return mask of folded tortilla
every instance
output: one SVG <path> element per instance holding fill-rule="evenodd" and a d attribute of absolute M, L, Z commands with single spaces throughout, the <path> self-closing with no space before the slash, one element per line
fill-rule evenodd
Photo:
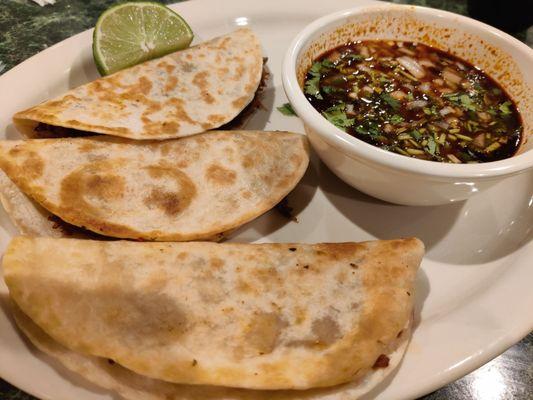
<path fill-rule="evenodd" d="M 29 236 L 60 237 L 64 236 L 61 230 L 57 227 L 52 214 L 25 195 L 7 176 L 4 172 L 0 170 L 0 201 L 6 212 L 15 226 L 21 234 Z"/>
<path fill-rule="evenodd" d="M 303 135 L 285 132 L 215 131 L 177 140 L 141 142 L 103 136 L 84 138 L 38 139 L 23 141 L 0 141 L 0 167 L 22 192 L 67 223 L 110 237 L 150 240 L 179 241 L 220 238 L 226 232 L 234 229 L 268 211 L 289 193 L 303 176 L 308 164 L 307 142 Z M 8 200 L 6 210 L 21 211 L 21 206 Z"/>
<path fill-rule="evenodd" d="M 71 90 L 63 95 L 16 114 L 14 118 L 15 126 L 27 137 L 41 136 L 47 130 L 54 132 L 60 127 L 86 132 L 104 134 L 135 139 L 159 139 L 183 137 L 220 127 L 235 118 L 253 99 L 261 79 L 263 64 L 260 42 L 249 28 L 241 28 L 232 33 L 211 40 L 193 47 L 126 69 Z M 58 136 L 71 136 L 65 133 Z"/>
<path fill-rule="evenodd" d="M 87 240 L 19 237 L 11 241 L 3 260 L 4 275 L 11 297 L 22 311 L 53 339 L 70 350 L 86 355 L 110 359 L 137 374 L 168 382 L 267 390 L 316 388 L 333 386 L 363 378 L 376 366 L 386 366 L 412 315 L 414 280 L 423 252 L 423 245 L 418 239 L 312 245 L 296 244 L 139 243 L 122 241 L 107 242 Z"/>
<path fill-rule="evenodd" d="M 129 400 L 355 400 L 372 390 L 397 368 L 402 359 L 409 341 L 411 325 L 406 326 L 401 336 L 391 343 L 389 357 L 390 361 L 388 366 L 373 369 L 363 376 L 346 384 L 334 386 L 329 388 L 302 390 L 258 390 L 241 389 L 217 386 L 177 384 L 146 377 L 125 368 L 109 359 L 87 355 L 75 352 L 60 344 L 49 336 L 16 306 L 12 303 L 12 312 L 17 325 L 34 346 L 57 361 L 68 370 L 77 373 L 87 381 L 101 388 L 114 391 L 123 398 Z"/>

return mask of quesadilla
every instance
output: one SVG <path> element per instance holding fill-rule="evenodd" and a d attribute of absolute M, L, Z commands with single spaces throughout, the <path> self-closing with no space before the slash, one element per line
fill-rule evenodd
<path fill-rule="evenodd" d="M 363 378 L 375 367 L 386 366 L 412 316 L 414 279 L 423 254 L 423 245 L 418 239 L 309 245 L 302 244 L 139 243 L 123 241 L 104 242 L 87 240 L 19 237 L 10 243 L 3 260 L 4 277 L 12 299 L 28 317 L 56 342 L 77 353 L 108 359 L 140 375 L 168 382 L 265 390 L 309 389 L 333 386 Z"/>
<path fill-rule="evenodd" d="M 249 28 L 241 28 L 230 34 L 216 38 L 193 47 L 126 69 L 71 90 L 63 95 L 16 114 L 14 120 L 15 126 L 27 137 L 59 137 L 92 134 L 98 133 L 140 140 L 174 138 L 187 136 L 217 128 L 231 121 L 252 101 L 262 79 L 263 61 L 260 44 L 254 33 Z"/>
<path fill-rule="evenodd" d="M 21 141 L 0 141 L 0 167 L 11 181 L 26 195 L 52 214 L 68 223 L 105 236 L 147 240 L 184 241 L 202 239 L 221 239 L 225 232 L 233 230 L 269 210 L 288 194 L 303 176 L 308 164 L 308 151 L 305 136 L 287 132 L 215 131 L 176 140 L 141 142 L 103 136 L 82 138 L 40 139 Z M 20 210 L 20 204 L 3 200 L 8 212 Z"/>

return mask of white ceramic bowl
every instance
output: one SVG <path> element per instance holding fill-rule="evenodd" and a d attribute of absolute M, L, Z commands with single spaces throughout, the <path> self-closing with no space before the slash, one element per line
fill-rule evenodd
<path fill-rule="evenodd" d="M 304 123 L 307 134 L 313 147 L 329 168 L 344 181 L 363 192 L 389 202 L 410 205 L 437 205 L 466 199 L 479 192 L 510 176 L 533 169 L 533 140 L 527 140 L 533 130 L 533 50 L 514 38 L 494 28 L 472 19 L 444 11 L 422 7 L 380 4 L 375 6 L 352 9 L 328 15 L 313 22 L 296 36 L 286 53 L 282 70 L 283 86 L 290 102 L 298 115 Z M 518 153 L 513 157 L 500 161 L 476 164 L 451 164 L 414 159 L 380 149 L 349 135 L 331 124 L 316 111 L 306 99 L 301 89 L 306 72 L 316 57 L 328 50 L 347 42 L 366 39 L 390 39 L 421 42 L 452 53 L 482 69 L 503 86 L 517 104 L 524 126 L 525 139 Z"/>

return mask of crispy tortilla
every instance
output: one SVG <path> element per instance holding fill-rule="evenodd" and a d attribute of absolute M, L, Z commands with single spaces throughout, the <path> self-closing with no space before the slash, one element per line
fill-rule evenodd
<path fill-rule="evenodd" d="M 126 69 L 71 90 L 63 95 L 16 114 L 13 119 L 16 126 L 26 137 L 35 137 L 35 128 L 46 129 L 47 125 L 62 127 L 85 132 L 104 134 L 140 140 L 184 137 L 219 127 L 229 122 L 243 110 L 253 99 L 261 79 L 263 63 L 260 44 L 254 33 L 248 28 L 241 28 L 230 34 L 219 37 L 193 47 Z"/>
<path fill-rule="evenodd" d="M 305 136 L 288 132 L 216 131 L 176 140 L 143 142 L 101 136 L 86 138 L 40 139 L 22 141 L 0 141 L 0 167 L 23 192 L 47 210 L 68 223 L 110 237 L 150 240 L 181 241 L 215 238 L 242 225 L 269 210 L 291 191 L 302 177 L 308 165 L 308 151 Z M 12 213 L 18 209 L 7 206 L 7 211 Z"/>
<path fill-rule="evenodd" d="M 60 237 L 64 236 L 61 230 L 56 227 L 54 222 L 51 218 L 52 214 L 25 195 L 9 178 L 1 169 L 0 171 L 0 201 L 6 212 L 15 226 L 21 234 L 29 236 Z"/>
<path fill-rule="evenodd" d="M 334 386 L 364 377 L 381 358 L 392 352 L 391 346 L 402 334 L 412 315 L 414 278 L 423 254 L 423 244 L 417 239 L 312 245 L 291 244 L 140 243 L 121 241 L 107 242 L 86 240 L 18 237 L 11 241 L 3 260 L 4 275 L 11 297 L 24 313 L 57 342 L 78 353 L 110 359 L 139 374 L 168 382 L 268 390 L 275 389 L 306 389 Z"/>
<path fill-rule="evenodd" d="M 410 334 L 410 325 L 405 328 L 400 338 L 391 343 L 391 351 L 388 355 L 390 361 L 387 367 L 373 369 L 364 376 L 349 383 L 328 388 L 304 390 L 261 391 L 214 386 L 177 384 L 150 378 L 137 374 L 108 359 L 76 353 L 55 341 L 40 328 L 13 303 L 13 315 L 18 326 L 35 347 L 52 357 L 69 370 L 78 374 L 88 381 L 102 388 L 114 391 L 126 400 L 355 400 L 373 389 L 385 379 L 400 363 L 407 347 Z"/>

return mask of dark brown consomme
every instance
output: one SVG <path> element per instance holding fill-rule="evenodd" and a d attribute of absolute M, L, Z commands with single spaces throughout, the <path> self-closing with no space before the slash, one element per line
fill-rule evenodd
<path fill-rule="evenodd" d="M 428 160 L 455 163 L 476 163 L 500 160 L 513 156 L 520 146 L 523 128 L 515 104 L 498 84 L 483 72 L 463 60 L 437 49 L 418 43 L 379 40 L 348 43 L 327 52 L 317 59 L 307 73 L 304 90 L 309 101 L 329 121 L 346 132 L 372 145 L 407 156 Z"/>

